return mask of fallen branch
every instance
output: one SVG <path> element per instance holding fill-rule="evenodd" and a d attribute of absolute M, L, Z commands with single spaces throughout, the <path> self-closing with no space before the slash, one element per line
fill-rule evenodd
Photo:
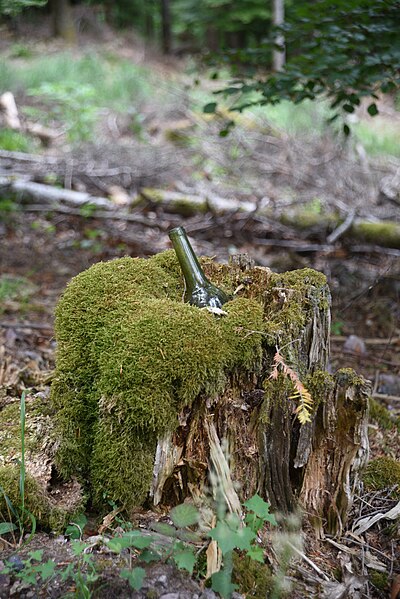
<path fill-rule="evenodd" d="M 89 204 L 98 207 L 112 210 L 116 207 L 111 201 L 106 198 L 93 196 L 85 192 L 81 192 L 65 189 L 21 179 L 14 180 L 11 176 L 0 177 L 0 188 L 4 188 L 8 191 L 14 192 L 23 200 L 28 200 L 35 199 L 46 202 L 62 202 L 76 206 L 84 206 Z"/>
<path fill-rule="evenodd" d="M 163 230 L 168 228 L 169 224 L 162 226 L 159 221 L 146 218 L 140 215 L 132 214 L 122 211 L 114 212 L 116 211 L 94 210 L 89 213 L 85 214 L 85 218 L 90 218 L 112 220 L 116 220 L 132 222 L 148 227 L 153 228 L 156 226 Z M 27 212 L 48 212 L 50 211 L 75 216 L 82 216 L 82 209 L 75 208 L 58 204 L 51 205 L 51 207 L 47 204 L 39 205 L 33 204 L 35 205 L 28 205 L 23 209 Z M 92 201 L 88 203 L 92 206 Z"/>
<path fill-rule="evenodd" d="M 0 109 L 3 113 L 6 126 L 11 129 L 16 130 L 21 130 L 21 123 L 19 118 L 18 111 L 15 100 L 14 95 L 10 92 L 4 92 L 0 97 Z"/>

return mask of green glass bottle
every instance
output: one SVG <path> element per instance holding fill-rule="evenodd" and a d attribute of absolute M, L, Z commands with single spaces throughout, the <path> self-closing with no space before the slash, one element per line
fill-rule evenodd
<path fill-rule="evenodd" d="M 186 287 L 184 298 L 185 302 L 200 308 L 207 307 L 219 309 L 225 303 L 230 299 L 228 295 L 209 281 L 206 277 L 200 265 L 196 255 L 190 243 L 185 230 L 182 226 L 173 229 L 168 233 L 171 240 L 183 273 Z"/>

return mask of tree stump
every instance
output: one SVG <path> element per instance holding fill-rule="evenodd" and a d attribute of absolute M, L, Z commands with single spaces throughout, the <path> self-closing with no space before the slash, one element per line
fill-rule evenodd
<path fill-rule="evenodd" d="M 55 459 L 57 471 L 67 480 L 75 476 L 86 488 L 95 505 L 102 506 L 109 498 L 130 510 L 140 505 L 173 506 L 189 497 L 198 502 L 208 491 L 211 473 L 217 479 L 230 511 L 240 511 L 240 503 L 257 492 L 277 510 L 286 514 L 301 505 L 319 532 L 339 533 L 344 525 L 358 479 L 358 472 L 368 457 L 367 420 L 368 384 L 349 369 L 330 375 L 326 370 L 329 353 L 330 295 L 324 275 L 310 269 L 277 274 L 239 258 L 227 266 L 202 258 L 202 264 L 208 278 L 234 296 L 220 316 L 183 303 L 183 280 L 174 253 L 170 250 L 146 260 L 125 258 L 95 265 L 71 280 L 57 308 L 56 333 L 58 342 L 57 367 L 52 393 L 59 444 Z"/>

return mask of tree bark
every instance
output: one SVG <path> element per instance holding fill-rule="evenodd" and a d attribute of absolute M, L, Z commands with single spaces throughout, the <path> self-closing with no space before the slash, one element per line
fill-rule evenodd
<path fill-rule="evenodd" d="M 285 54 L 284 45 L 285 41 L 283 35 L 279 34 L 275 39 L 276 44 L 283 48 L 282 50 L 274 48 L 273 53 L 273 71 L 277 72 L 281 70 L 285 64 Z M 278 27 L 283 25 L 284 21 L 284 0 L 273 0 L 273 25 Z"/>
<path fill-rule="evenodd" d="M 67 42 L 71 44 L 75 44 L 77 40 L 77 35 L 75 25 L 73 19 L 71 7 L 69 0 L 53 0 L 52 4 L 53 16 L 53 30 L 54 36 L 63 38 Z"/>
<path fill-rule="evenodd" d="M 170 5 L 169 0 L 161 0 L 161 13 L 162 43 L 162 47 L 163 53 L 167 55 L 171 53 L 171 18 Z"/>

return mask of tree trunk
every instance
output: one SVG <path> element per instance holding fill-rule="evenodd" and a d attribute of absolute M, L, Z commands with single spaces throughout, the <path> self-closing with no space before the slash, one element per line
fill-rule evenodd
<path fill-rule="evenodd" d="M 69 0 L 53 0 L 52 6 L 53 12 L 53 30 L 54 36 L 62 37 L 67 42 L 71 44 L 75 44 L 77 40 L 76 28 L 73 19 L 71 7 Z"/>
<path fill-rule="evenodd" d="M 161 0 L 161 13 L 162 43 L 162 47 L 163 53 L 167 55 L 171 53 L 171 17 L 169 0 Z"/>
<path fill-rule="evenodd" d="M 285 64 L 284 36 L 280 34 L 276 37 L 275 41 L 277 45 L 283 48 L 282 50 L 274 48 L 273 53 L 273 71 L 277 72 L 281 70 Z M 273 0 L 273 25 L 278 27 L 283 25 L 284 21 L 284 0 Z"/>

